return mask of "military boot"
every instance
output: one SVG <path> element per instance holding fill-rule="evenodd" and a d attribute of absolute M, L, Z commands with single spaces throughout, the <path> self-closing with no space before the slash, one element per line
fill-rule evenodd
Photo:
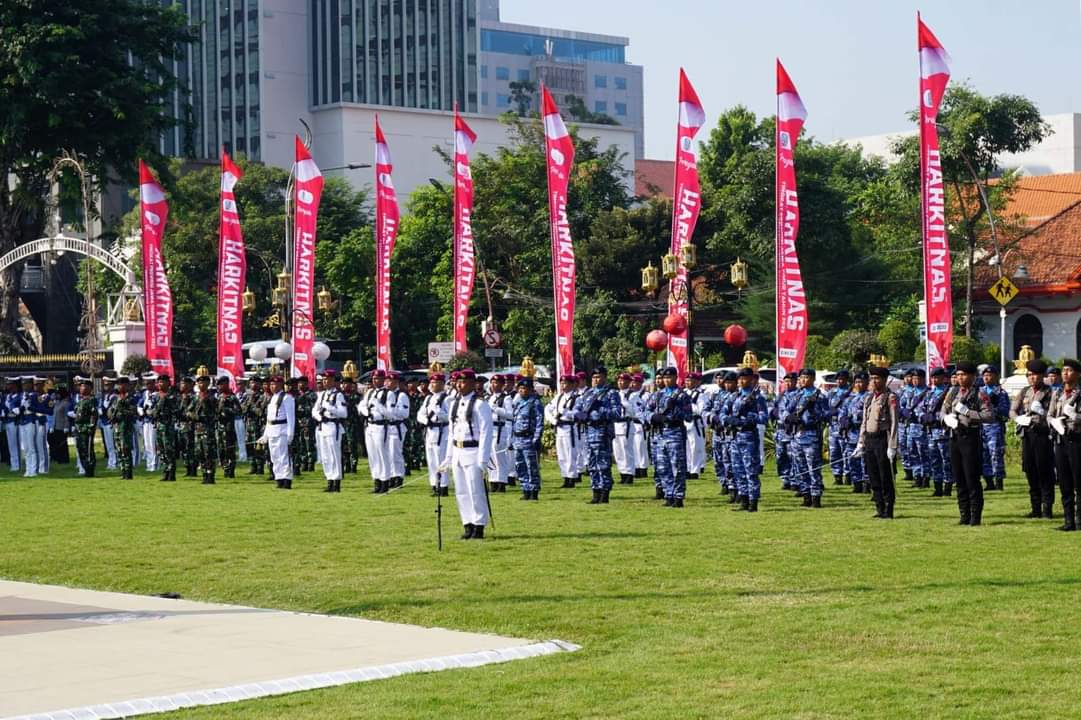
<path fill-rule="evenodd" d="M 803 496 L 802 507 L 812 507 L 812 500 L 811 496 L 808 492 L 807 494 Z"/>
<path fill-rule="evenodd" d="M 969 525 L 974 526 L 981 525 L 983 505 L 983 501 L 974 502 L 971 509 Z"/>
<path fill-rule="evenodd" d="M 1000 491 L 1004 491 L 1004 478 L 996 478 L 995 481 L 996 490 Z"/>
<path fill-rule="evenodd" d="M 655 499 L 660 500 L 665 498 L 663 489 L 659 486 L 655 488 Z"/>
<path fill-rule="evenodd" d="M 474 535 L 476 525 L 469 523 L 463 525 L 464 530 L 462 535 L 460 539 L 465 540 L 470 540 Z"/>
<path fill-rule="evenodd" d="M 913 476 L 912 471 L 909 467 L 904 470 L 905 475 L 904 476 L 905 481 L 909 482 L 913 482 Z"/>
<path fill-rule="evenodd" d="M 944 486 L 944 497 L 948 497 L 952 496 L 953 484 L 948 482 Z"/>
<path fill-rule="evenodd" d="M 566 489 L 573 488 L 574 484 L 572 478 L 568 477 L 564 477 L 562 486 L 561 484 L 561 489 Z"/>
<path fill-rule="evenodd" d="M 1030 500 L 1031 509 L 1029 513 L 1025 517 L 1029 519 L 1036 519 L 1040 518 L 1042 514 L 1041 510 L 1041 506 L 1039 502 Z"/>
<path fill-rule="evenodd" d="M 601 498 L 600 500 L 602 504 L 608 504 L 609 502 L 610 490 L 601 490 Z"/>
<path fill-rule="evenodd" d="M 932 497 L 943 497 L 943 483 L 940 481 L 935 481 L 934 486 L 935 488 Z"/>
<path fill-rule="evenodd" d="M 445 486 L 441 488 L 441 495 L 444 497 L 449 497 L 449 486 Z"/>
<path fill-rule="evenodd" d="M 822 508 L 821 498 L 820 494 L 819 496 L 813 496 L 811 499 L 811 507 L 816 508 Z"/>
<path fill-rule="evenodd" d="M 328 479 L 326 487 L 323 492 L 330 493 L 334 492 L 334 481 Z"/>
<path fill-rule="evenodd" d="M 880 500 L 876 500 L 875 503 L 876 512 L 872 516 L 873 519 L 884 519 L 886 516 L 886 510 L 885 503 Z"/>
<path fill-rule="evenodd" d="M 753 499 L 749 501 L 748 509 L 747 507 L 748 512 L 758 512 L 758 499 Z"/>
<path fill-rule="evenodd" d="M 894 519 L 894 504 L 891 502 L 887 502 L 885 506 L 885 519 Z"/>
<path fill-rule="evenodd" d="M 729 504 L 736 504 L 739 500 L 739 495 L 737 490 L 733 488 L 733 489 L 729 490 Z"/>
<path fill-rule="evenodd" d="M 601 501 L 601 491 L 597 490 L 592 490 L 592 497 L 588 504 L 599 504 Z"/>
<path fill-rule="evenodd" d="M 684 498 L 674 498 L 671 506 L 675 508 L 684 508 Z"/>
<path fill-rule="evenodd" d="M 1049 519 L 1053 518 L 1053 505 L 1050 503 L 1043 503 L 1042 506 L 1041 517 L 1044 519 Z"/>
<path fill-rule="evenodd" d="M 481 525 L 475 525 L 473 529 L 473 533 L 470 539 L 477 540 L 484 540 L 484 532 L 485 526 Z"/>
<path fill-rule="evenodd" d="M 334 492 L 339 493 L 341 492 L 341 482 L 343 482 L 339 479 L 334 481 Z"/>

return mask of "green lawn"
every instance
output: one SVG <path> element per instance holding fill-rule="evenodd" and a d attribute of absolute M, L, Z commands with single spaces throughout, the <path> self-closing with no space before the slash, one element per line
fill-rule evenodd
<path fill-rule="evenodd" d="M 1078 671 L 1081 655 L 1081 535 L 1051 531 L 1061 520 L 1023 520 L 1028 494 L 1015 467 L 1003 493 L 990 493 L 982 528 L 958 527 L 955 499 L 932 499 L 926 491 L 901 489 L 894 522 L 872 520 L 869 499 L 828 485 L 823 510 L 803 509 L 769 474 L 759 514 L 732 513 L 710 477 L 691 482 L 685 510 L 664 509 L 652 499 L 652 485 L 616 486 L 609 506 L 588 506 L 589 489 L 555 490 L 555 468 L 548 464 L 540 503 L 522 503 L 516 494 L 493 495 L 495 528 L 486 542 L 461 542 L 453 499 L 446 505 L 444 552 L 435 552 L 434 503 L 420 478 L 390 496 L 372 496 L 367 475 L 347 476 L 341 496 L 320 493 L 321 481 L 307 473 L 291 494 L 246 474 L 209 488 L 190 478 L 168 485 L 143 474 L 135 480 L 0 477 L 0 575 L 13 579 L 137 593 L 179 592 L 184 598 L 293 609 L 579 643 L 582 651 L 488 667 L 405 677 L 173 714 L 185 718 L 691 718 L 927 718 L 1080 717 Z"/>

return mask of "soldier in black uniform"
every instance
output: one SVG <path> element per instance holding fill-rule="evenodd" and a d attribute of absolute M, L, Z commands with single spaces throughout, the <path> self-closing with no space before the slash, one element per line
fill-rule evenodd
<path fill-rule="evenodd" d="M 1026 365 L 1028 385 L 1011 403 L 1010 417 L 1020 429 L 1022 445 L 1022 468 L 1028 481 L 1031 510 L 1027 518 L 1051 518 L 1053 514 L 1054 496 L 1054 462 L 1048 414 L 1053 394 L 1052 388 L 1045 383 L 1046 364 L 1039 360 L 1031 360 Z"/>
<path fill-rule="evenodd" d="M 980 393 L 974 383 L 977 371 L 976 365 L 969 362 L 961 362 L 956 365 L 955 375 L 959 384 L 949 390 L 944 400 L 940 414 L 944 423 L 950 430 L 951 463 L 956 484 L 961 525 L 977 526 L 981 524 L 984 503 L 983 486 L 981 482 L 982 464 L 982 443 L 981 424 L 994 421 L 994 410 L 991 406 L 989 397 Z"/>

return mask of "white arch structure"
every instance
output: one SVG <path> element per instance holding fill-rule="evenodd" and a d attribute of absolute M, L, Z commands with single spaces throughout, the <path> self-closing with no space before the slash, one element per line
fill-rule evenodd
<path fill-rule="evenodd" d="M 72 252 L 89 257 L 99 262 L 122 278 L 127 286 L 126 290 L 140 291 L 139 279 L 133 270 L 113 254 L 98 245 L 81 238 L 61 234 L 56 236 L 41 238 L 18 246 L 0 258 L 0 272 L 14 264 L 34 255 L 46 252 Z"/>

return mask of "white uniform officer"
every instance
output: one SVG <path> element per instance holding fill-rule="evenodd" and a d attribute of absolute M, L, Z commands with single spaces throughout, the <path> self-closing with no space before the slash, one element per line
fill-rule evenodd
<path fill-rule="evenodd" d="M 545 419 L 548 424 L 554 426 L 556 431 L 555 442 L 558 462 L 563 482 L 562 488 L 574 488 L 578 473 L 578 441 L 575 405 L 577 396 L 574 390 L 576 379 L 574 375 L 563 375 L 561 379 L 561 390 L 545 408 Z"/>
<path fill-rule="evenodd" d="M 635 421 L 640 413 L 640 409 L 637 405 L 637 398 L 630 389 L 631 374 L 623 372 L 617 378 L 617 384 L 620 402 L 623 409 L 622 415 L 614 421 L 614 435 L 612 445 L 613 458 L 620 476 L 620 484 L 633 484 L 636 467 L 636 458 L 634 445 L 635 427 Z"/>
<path fill-rule="evenodd" d="M 449 492 L 449 482 L 447 473 L 439 468 L 446 454 L 449 434 L 448 429 L 447 396 L 443 373 L 432 373 L 429 378 L 429 393 L 424 399 L 418 411 L 417 422 L 424 427 L 426 464 L 433 497 L 437 495 L 447 496 Z"/>
<path fill-rule="evenodd" d="M 493 492 L 505 493 L 513 459 L 511 451 L 511 423 L 513 419 L 513 410 L 512 405 L 514 394 L 506 391 L 506 377 L 500 373 L 492 376 L 489 382 L 489 392 L 488 402 L 492 410 L 493 418 L 493 433 L 492 466 L 489 473 L 490 484 Z"/>
<path fill-rule="evenodd" d="M 491 459 L 493 433 L 491 408 L 476 392 L 476 377 L 473 369 L 460 370 L 458 385 L 459 395 L 448 408 L 450 439 L 444 464 L 449 468 L 454 479 L 455 495 L 464 529 L 462 539 L 483 539 L 485 527 L 489 520 L 487 492 L 484 480 L 484 471 Z"/>
<path fill-rule="evenodd" d="M 152 371 L 141 375 L 145 385 L 139 396 L 137 404 L 137 427 L 142 437 L 146 467 L 147 472 L 155 472 L 157 468 L 156 435 L 155 423 L 150 420 L 150 411 L 152 406 L 158 399 L 156 388 L 157 373 Z"/>
<path fill-rule="evenodd" d="M 700 386 L 702 377 L 701 373 L 693 371 L 687 374 L 685 381 L 685 391 L 690 397 L 693 417 L 685 423 L 687 435 L 687 470 L 689 479 L 697 479 L 704 468 L 706 463 L 705 440 L 705 427 L 703 419 L 704 403 L 708 399 Z"/>
<path fill-rule="evenodd" d="M 635 470 L 634 474 L 636 478 L 647 478 L 650 457 L 647 434 L 648 419 L 644 416 L 646 404 L 650 394 L 644 389 L 645 376 L 639 372 L 631 376 L 630 394 L 636 413 L 632 418 L 633 445 L 635 462 Z"/>
<path fill-rule="evenodd" d="M 410 398 L 398 371 L 387 371 L 388 389 L 385 400 L 385 414 L 388 421 L 387 432 L 387 452 L 390 463 L 390 488 L 397 488 L 403 485 L 405 473 L 404 443 L 407 431 L 407 422 L 410 411 Z"/>
<path fill-rule="evenodd" d="M 289 451 L 296 429 L 295 404 L 293 396 L 284 391 L 284 379 L 280 376 L 275 376 L 270 379 L 271 396 L 267 406 L 266 423 L 263 434 L 258 442 L 267 446 L 277 487 L 281 489 L 291 489 L 292 485 L 293 471 Z"/>
<path fill-rule="evenodd" d="M 379 369 L 372 372 L 370 379 L 370 385 L 357 404 L 358 413 L 365 419 L 364 437 L 370 472 L 374 484 L 373 493 L 378 494 L 387 492 L 390 488 L 391 466 L 387 450 L 388 422 L 385 404 L 388 391 L 384 386 L 386 379 L 386 371 Z"/>
<path fill-rule="evenodd" d="M 316 436 L 322 468 L 327 482 L 326 492 L 340 492 L 342 479 L 341 446 L 342 424 L 349 413 L 344 394 L 339 390 L 337 371 L 328 368 L 321 375 L 323 382 L 323 389 L 319 391 L 311 414 L 316 423 Z"/>

